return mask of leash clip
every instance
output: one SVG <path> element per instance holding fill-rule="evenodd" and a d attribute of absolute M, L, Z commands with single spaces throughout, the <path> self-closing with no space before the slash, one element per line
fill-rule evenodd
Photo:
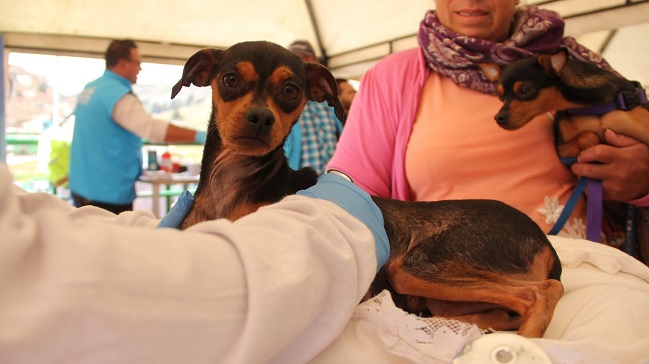
<path fill-rule="evenodd" d="M 628 90 L 620 91 L 617 96 L 615 100 L 616 105 L 619 110 L 627 111 L 632 109 L 642 104 L 647 102 L 647 98 L 645 90 L 641 88 L 637 88 L 632 91 Z"/>

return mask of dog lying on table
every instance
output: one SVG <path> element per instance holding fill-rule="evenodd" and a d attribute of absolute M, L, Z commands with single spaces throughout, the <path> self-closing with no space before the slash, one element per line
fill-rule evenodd
<path fill-rule="evenodd" d="M 500 202 L 483 200 L 424 202 L 404 202 L 376 197 L 375 201 L 382 211 L 391 248 L 390 260 L 380 271 L 370 289 L 370 295 L 389 288 L 399 307 L 412 313 L 442 316 L 476 324 L 483 329 L 516 330 L 523 336 L 540 337 L 547 327 L 563 290 L 559 281 L 561 270 L 559 259 L 543 233 L 533 221 L 519 211 Z M 324 66 L 304 62 L 283 47 L 269 42 L 243 42 L 224 50 L 204 49 L 192 56 L 185 65 L 182 78 L 173 88 L 172 99 L 184 85 L 211 86 L 213 106 L 203 155 L 201 175 L 194 206 L 181 225 L 183 229 L 202 221 L 220 218 L 235 220 L 283 197 L 316 184 L 317 174 L 307 167 L 297 171 L 290 169 L 283 151 L 283 144 L 308 99 L 330 104 L 341 119 L 344 111 L 337 97 L 336 80 Z"/>

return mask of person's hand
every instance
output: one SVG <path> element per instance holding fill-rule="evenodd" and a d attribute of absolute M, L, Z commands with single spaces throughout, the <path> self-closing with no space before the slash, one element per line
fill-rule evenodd
<path fill-rule="evenodd" d="M 182 222 L 191 209 L 194 202 L 194 198 L 192 194 L 188 191 L 183 191 L 179 196 L 176 202 L 170 210 L 168 214 L 159 222 L 158 228 L 164 228 L 166 227 L 179 229 Z"/>
<path fill-rule="evenodd" d="M 628 201 L 643 197 L 649 194 L 649 146 L 625 135 L 617 134 L 611 130 L 606 130 L 604 134 L 605 140 L 608 144 L 598 144 L 581 152 L 578 158 L 578 162 L 572 165 L 572 171 L 578 176 L 602 180 L 604 198 L 617 201 Z"/>
<path fill-rule="evenodd" d="M 296 194 L 305 196 L 327 200 L 336 204 L 364 223 L 370 230 L 374 236 L 377 262 L 377 271 L 387 262 L 390 253 L 390 249 L 387 235 L 384 226 L 382 213 L 366 192 L 346 179 L 338 175 L 330 173 L 326 173 L 319 177 L 317 184 L 305 190 L 299 191 Z"/>

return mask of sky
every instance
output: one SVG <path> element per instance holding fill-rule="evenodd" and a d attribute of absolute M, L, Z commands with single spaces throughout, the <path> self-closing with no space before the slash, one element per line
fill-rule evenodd
<path fill-rule="evenodd" d="M 38 74 L 46 77 L 52 87 L 56 88 L 60 94 L 68 96 L 80 93 L 86 83 L 97 78 L 104 72 L 105 64 L 103 59 L 88 58 L 33 54 L 10 52 L 8 63 L 22 68 L 32 74 Z M 182 66 L 147 63 L 142 63 L 142 70 L 139 74 L 137 83 L 141 85 L 164 84 L 175 84 L 182 74 Z"/>

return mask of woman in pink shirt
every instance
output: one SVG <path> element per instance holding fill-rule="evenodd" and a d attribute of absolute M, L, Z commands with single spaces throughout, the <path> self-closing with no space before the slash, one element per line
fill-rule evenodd
<path fill-rule="evenodd" d="M 611 68 L 603 59 L 563 34 L 564 23 L 555 12 L 534 7 L 517 7 L 519 0 L 436 0 L 436 10 L 428 12 L 421 23 L 418 47 L 388 56 L 365 74 L 334 156 L 327 168 L 342 170 L 371 194 L 399 199 L 424 201 L 450 199 L 487 198 L 503 201 L 525 212 L 548 233 L 554 226 L 581 176 L 603 180 L 603 195 L 607 200 L 628 202 L 636 206 L 649 206 L 649 147 L 630 138 L 607 131 L 606 142 L 583 151 L 578 162 L 568 168 L 556 156 L 551 115 L 543 115 L 519 130 L 509 131 L 500 128 L 493 119 L 502 104 L 496 95 L 495 84 L 487 80 L 475 64 L 480 62 L 506 64 L 539 53 L 549 53 L 566 46 L 572 57 L 592 62 L 604 68 Z M 583 194 L 559 234 L 576 238 L 586 237 L 586 202 Z M 600 240 L 616 245 L 625 244 L 624 234 L 611 233 L 609 224 L 604 224 Z M 646 230 L 647 221 L 637 214 L 639 235 Z"/>

